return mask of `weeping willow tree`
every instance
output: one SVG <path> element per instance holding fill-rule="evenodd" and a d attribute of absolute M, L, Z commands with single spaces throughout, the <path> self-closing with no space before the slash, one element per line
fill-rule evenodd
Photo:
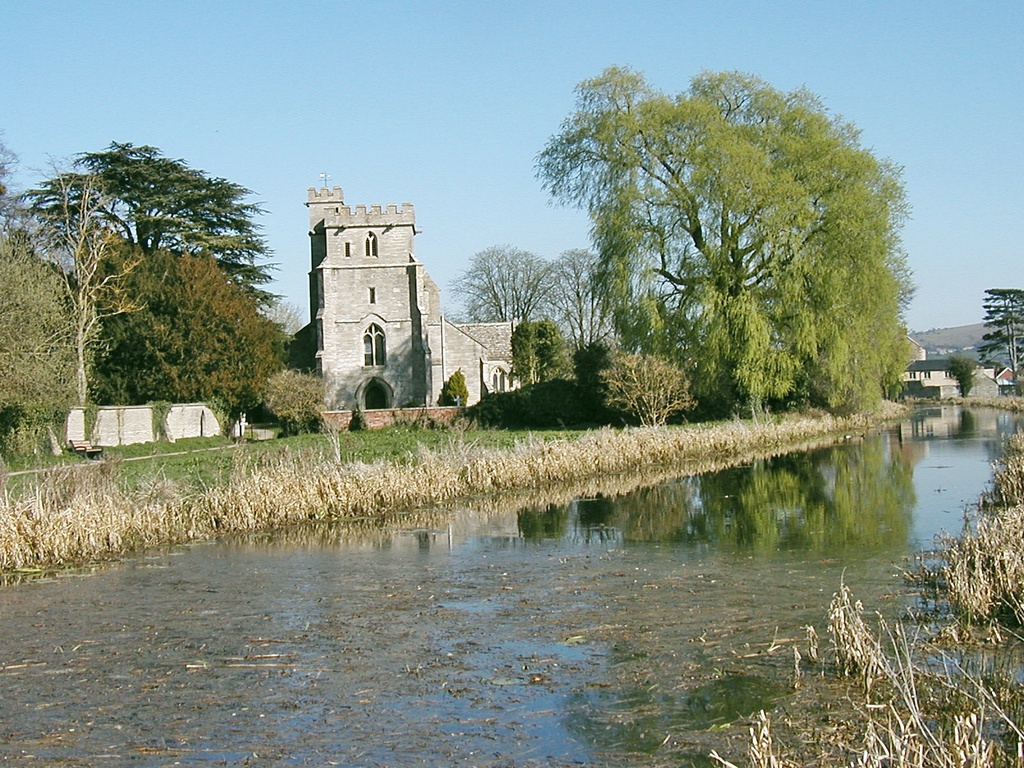
<path fill-rule="evenodd" d="M 632 70 L 611 69 L 577 87 L 578 105 L 538 158 L 538 174 L 555 200 L 587 209 L 601 266 L 597 277 L 613 309 L 617 330 L 626 348 L 672 357 L 692 370 L 694 390 L 705 408 L 723 412 L 768 402 L 806 402 L 839 411 L 868 409 L 897 384 L 907 356 L 900 314 L 912 290 L 898 234 L 907 209 L 898 168 L 862 147 L 855 126 L 829 114 L 816 96 L 804 90 L 783 94 L 758 78 L 738 73 L 704 73 L 693 80 L 688 92 L 675 96 L 658 93 Z"/>

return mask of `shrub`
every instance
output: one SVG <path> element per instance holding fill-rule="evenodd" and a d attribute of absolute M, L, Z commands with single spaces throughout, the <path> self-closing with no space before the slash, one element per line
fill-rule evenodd
<path fill-rule="evenodd" d="M 321 425 L 321 416 L 324 406 L 324 382 L 319 376 L 303 373 L 293 370 L 285 370 L 271 376 L 267 384 L 266 406 L 280 422 L 286 434 L 295 434 L 318 431 Z"/>
<path fill-rule="evenodd" d="M 359 431 L 367 429 L 368 425 L 363 410 L 358 407 L 353 412 L 349 424 L 349 431 Z"/>
<path fill-rule="evenodd" d="M 508 392 L 488 394 L 468 412 L 470 417 L 483 426 L 509 428 L 556 428 L 586 423 L 587 418 L 582 406 L 579 389 L 575 383 L 564 379 L 555 379 Z"/>
<path fill-rule="evenodd" d="M 0 455 L 8 457 L 39 455 L 50 452 L 53 434 L 63 434 L 65 412 L 41 407 L 26 407 L 18 405 L 0 406 Z"/>
<path fill-rule="evenodd" d="M 695 402 L 689 392 L 689 383 L 684 372 L 661 358 L 649 355 L 632 355 L 622 354 L 615 357 L 611 366 L 602 374 L 608 389 L 607 404 L 621 409 L 636 418 L 645 426 L 659 426 L 665 424 L 670 417 L 682 411 L 693 409 Z"/>
<path fill-rule="evenodd" d="M 448 406 L 459 406 L 466 405 L 469 395 L 465 376 L 460 368 L 452 374 L 443 385 L 441 396 L 441 405 Z"/>
<path fill-rule="evenodd" d="M 573 366 L 581 403 L 588 421 L 602 424 L 617 423 L 620 419 L 619 415 L 607 406 L 608 389 L 604 374 L 612 366 L 612 356 L 610 348 L 601 342 L 593 342 L 576 350 L 573 355 Z"/>

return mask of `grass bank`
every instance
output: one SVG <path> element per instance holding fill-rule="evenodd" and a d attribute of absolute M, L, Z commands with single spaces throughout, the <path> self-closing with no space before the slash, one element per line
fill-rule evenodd
<path fill-rule="evenodd" d="M 846 418 L 789 416 L 756 423 L 736 422 L 657 429 L 595 430 L 577 434 L 526 436 L 508 443 L 509 437 L 501 432 L 421 433 L 422 441 L 404 441 L 384 456 L 353 461 L 354 439 L 345 433 L 296 444 L 225 452 L 231 464 L 199 482 L 152 470 L 145 481 L 124 482 L 127 461 L 106 461 L 97 466 L 63 466 L 48 471 L 30 491 L 20 496 L 6 493 L 0 505 L 0 572 L 34 570 L 114 558 L 150 547 L 208 539 L 224 533 L 278 528 L 309 522 L 371 517 L 459 500 L 551 486 L 570 481 L 692 461 L 780 453 L 804 441 L 828 435 L 838 436 L 870 428 L 875 421 L 860 417 Z"/>

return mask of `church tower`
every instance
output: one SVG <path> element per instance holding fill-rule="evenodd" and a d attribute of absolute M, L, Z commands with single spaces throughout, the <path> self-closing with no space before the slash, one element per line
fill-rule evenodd
<path fill-rule="evenodd" d="M 432 379 L 433 363 L 427 329 L 440 326 L 439 290 L 414 256 L 415 214 L 411 204 L 351 208 L 345 204 L 341 187 L 309 189 L 306 202 L 310 218 L 311 270 L 309 275 L 311 319 L 315 334 L 316 364 L 327 385 L 328 407 L 336 409 L 372 409 L 431 405 L 436 387 Z"/>

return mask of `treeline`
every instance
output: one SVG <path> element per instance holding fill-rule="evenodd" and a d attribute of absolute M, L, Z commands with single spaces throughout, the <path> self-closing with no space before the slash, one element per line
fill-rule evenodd
<path fill-rule="evenodd" d="M 35 188 L 15 196 L 8 185 L 15 157 L 4 149 L 0 169 L 0 354 L 0 453 L 33 451 L 57 434 L 69 405 L 140 404 L 157 401 L 208 402 L 229 417 L 261 405 L 269 376 L 282 368 L 289 330 L 270 318 L 280 313 L 276 298 L 266 290 L 273 268 L 256 218 L 262 211 L 246 188 L 190 167 L 185 161 L 165 157 L 154 147 L 114 143 L 103 151 L 78 155 L 67 168 L 57 169 Z"/>

